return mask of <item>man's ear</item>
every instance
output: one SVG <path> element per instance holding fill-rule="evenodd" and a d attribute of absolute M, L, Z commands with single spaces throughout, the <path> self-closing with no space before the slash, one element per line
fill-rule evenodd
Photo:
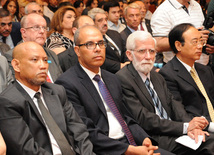
<path fill-rule="evenodd" d="M 79 50 L 80 47 L 79 46 L 75 46 L 74 49 L 75 52 L 79 59 L 80 55 Z"/>
<path fill-rule="evenodd" d="M 177 51 L 181 51 L 182 43 L 179 41 L 175 41 L 175 46 L 177 50 Z"/>
<path fill-rule="evenodd" d="M 126 53 L 127 56 L 130 61 L 133 61 L 133 56 L 131 51 L 127 50 Z"/>
<path fill-rule="evenodd" d="M 72 31 L 74 35 L 77 29 L 76 27 L 72 27 Z"/>
<path fill-rule="evenodd" d="M 11 62 L 12 65 L 15 72 L 20 72 L 20 61 L 16 59 L 13 59 Z"/>
<path fill-rule="evenodd" d="M 27 38 L 24 36 L 26 36 L 25 32 L 26 34 L 26 29 L 22 28 L 20 30 L 22 37 L 23 38 Z"/>

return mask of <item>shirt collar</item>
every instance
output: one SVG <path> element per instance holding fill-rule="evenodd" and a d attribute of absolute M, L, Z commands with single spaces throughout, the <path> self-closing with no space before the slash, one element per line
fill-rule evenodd
<path fill-rule="evenodd" d="M 183 5 L 176 0 L 167 0 L 169 1 L 171 5 L 177 9 L 182 8 Z M 192 1 L 193 0 L 190 0 L 189 5 L 192 6 L 194 5 Z"/>
<path fill-rule="evenodd" d="M 34 97 L 35 93 L 40 92 L 42 96 L 41 85 L 38 91 L 37 92 L 26 86 L 17 80 L 16 80 L 23 88 L 28 94 L 32 99 Z"/>
<path fill-rule="evenodd" d="M 91 71 L 84 67 L 80 64 L 80 65 L 89 77 L 92 81 L 95 76 L 95 75 L 99 74 L 97 75 L 100 75 L 101 78 L 101 71 L 99 67 L 99 72 L 97 74 Z"/>
<path fill-rule="evenodd" d="M 136 31 L 128 26 L 127 27 L 132 33 Z"/>
<path fill-rule="evenodd" d="M 177 57 L 177 58 L 184 66 L 187 70 L 189 73 L 191 69 L 191 67 L 182 61 Z M 193 68 L 196 68 L 194 66 L 193 64 Z"/>
<path fill-rule="evenodd" d="M 146 75 L 139 71 L 137 71 L 144 83 L 145 83 L 145 82 L 147 78 L 151 81 L 150 78 L 150 72 Z"/>

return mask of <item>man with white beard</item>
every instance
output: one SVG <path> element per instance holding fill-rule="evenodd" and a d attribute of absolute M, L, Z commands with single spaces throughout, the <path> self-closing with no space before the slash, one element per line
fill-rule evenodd
<path fill-rule="evenodd" d="M 152 37 L 150 33 L 143 31 L 138 31 L 131 33 L 128 38 L 126 44 L 127 51 L 126 52 L 127 56 L 131 62 L 131 63 L 120 70 L 117 74 L 122 84 L 123 94 L 126 101 L 125 105 L 130 111 L 136 120 L 144 130 L 158 142 L 160 147 L 165 149 L 176 154 L 200 154 L 205 148 L 208 154 L 212 154 L 212 148 L 211 137 L 213 136 L 211 133 L 209 138 L 206 137 L 206 142 L 201 145 L 196 151 L 194 151 L 186 147 L 175 142 L 175 139 L 185 134 L 189 136 L 197 142 L 198 140 L 198 135 L 203 135 L 204 137 L 209 134 L 202 130 L 208 125 L 208 121 L 203 117 L 194 117 L 191 121 L 191 119 L 187 114 L 182 104 L 174 100 L 172 94 L 168 90 L 165 81 L 161 75 L 152 70 L 155 59 L 156 52 L 155 49 L 155 41 Z"/>

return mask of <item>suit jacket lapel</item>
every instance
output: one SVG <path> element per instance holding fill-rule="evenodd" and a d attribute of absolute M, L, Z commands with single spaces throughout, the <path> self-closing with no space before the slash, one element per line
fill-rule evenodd
<path fill-rule="evenodd" d="M 176 57 L 176 56 L 172 59 L 171 63 L 172 62 L 174 69 L 177 73 L 180 78 L 181 78 L 188 83 L 194 87 L 199 91 L 200 91 L 197 86 L 195 82 L 191 76 L 191 75 Z"/>
<path fill-rule="evenodd" d="M 42 93 L 45 101 L 45 105 L 46 104 L 49 111 L 51 115 L 55 121 L 62 130 L 62 128 L 64 129 L 66 128 L 65 123 L 66 125 L 64 115 L 62 108 L 58 108 L 61 107 L 61 102 L 58 97 L 57 95 L 53 95 L 52 92 L 52 90 L 44 87 L 42 85 Z"/>
<path fill-rule="evenodd" d="M 97 105 L 106 117 L 107 118 L 106 110 L 103 103 L 101 98 L 99 96 L 97 90 L 91 80 L 85 72 L 81 67 L 79 64 L 76 67 L 75 65 L 75 69 L 78 76 L 81 80 L 82 85 L 87 89 L 89 93 L 92 97 Z"/>
<path fill-rule="evenodd" d="M 31 98 L 28 94 L 17 81 L 14 81 L 14 84 L 16 87 L 24 97 L 25 98 L 27 102 L 29 102 L 30 105 L 37 116 L 44 126 L 45 126 L 45 124 L 36 106 L 35 105 L 35 104 Z"/>
<path fill-rule="evenodd" d="M 142 95 L 144 95 L 146 99 L 147 99 L 152 106 L 155 111 L 154 106 L 154 104 L 152 100 L 152 98 L 147 89 L 145 85 L 145 84 L 140 76 L 133 66 L 132 62 L 128 67 L 128 68 L 131 72 L 134 78 L 132 79 L 135 81 L 136 85 L 136 87 L 137 85 L 142 92 Z"/>

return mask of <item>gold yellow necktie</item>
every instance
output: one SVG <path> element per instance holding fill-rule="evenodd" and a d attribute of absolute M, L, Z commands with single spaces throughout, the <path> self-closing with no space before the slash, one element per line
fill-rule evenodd
<path fill-rule="evenodd" d="M 211 102 L 202 83 L 197 74 L 194 68 L 193 69 L 192 67 L 190 72 L 192 77 L 200 90 L 204 97 L 205 97 L 209 113 L 210 117 L 212 122 L 214 122 L 214 110 Z"/>

